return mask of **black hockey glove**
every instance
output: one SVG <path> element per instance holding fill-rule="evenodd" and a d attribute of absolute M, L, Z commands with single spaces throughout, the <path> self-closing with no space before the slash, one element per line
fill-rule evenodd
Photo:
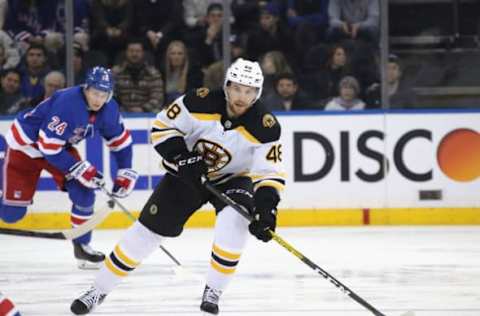
<path fill-rule="evenodd" d="M 272 236 L 268 230 L 275 231 L 276 225 L 277 210 L 276 209 L 277 205 L 280 200 L 278 193 L 274 188 L 268 187 L 261 187 L 254 193 L 255 208 L 252 221 L 249 225 L 249 229 L 250 233 L 262 241 L 267 242 L 271 240 Z"/>
<path fill-rule="evenodd" d="M 201 155 L 194 152 L 186 152 L 176 156 L 174 159 L 175 164 L 177 165 L 179 178 L 198 190 L 202 187 L 201 177 L 207 174 L 208 168 Z"/>

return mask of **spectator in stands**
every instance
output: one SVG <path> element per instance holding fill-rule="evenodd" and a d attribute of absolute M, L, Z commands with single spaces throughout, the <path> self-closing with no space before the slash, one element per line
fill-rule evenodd
<path fill-rule="evenodd" d="M 0 29 L 0 47 L 1 53 L 0 66 L 0 70 L 5 69 L 14 68 L 19 64 L 20 60 L 20 53 L 16 45 L 16 44 L 6 32 Z"/>
<path fill-rule="evenodd" d="M 116 82 L 115 87 L 115 95 L 122 111 L 131 112 L 151 112 L 156 113 L 161 109 L 164 100 L 163 83 L 161 75 L 157 69 L 153 66 L 148 64 L 145 60 L 145 53 L 143 41 L 140 39 L 132 39 L 128 42 L 125 56 L 125 60 L 122 64 L 114 66 L 112 70 Z"/>
<path fill-rule="evenodd" d="M 107 65 L 111 65 L 114 63 L 118 53 L 124 49 L 125 43 L 130 34 L 133 18 L 133 2 L 128 0 L 92 0 L 91 5 L 91 43 L 92 49 L 100 50 L 106 55 L 107 61 Z"/>
<path fill-rule="evenodd" d="M 280 1 L 276 0 L 264 1 L 260 0 L 231 0 L 231 7 L 235 25 L 236 30 L 240 33 L 248 33 L 253 30 L 257 27 L 260 15 L 260 11 L 265 8 L 267 4 L 272 3 L 276 3 Z"/>
<path fill-rule="evenodd" d="M 58 71 L 51 71 L 46 75 L 43 83 L 45 93 L 41 96 L 31 100 L 31 106 L 35 106 L 44 100 L 52 96 L 57 90 L 64 89 L 66 86 L 66 81 L 65 77 L 63 73 Z"/>
<path fill-rule="evenodd" d="M 211 90 L 222 89 L 224 82 L 224 77 L 225 73 L 223 63 L 223 59 L 216 62 L 208 66 L 208 67 L 205 71 L 203 85 Z M 231 58 L 232 64 L 238 57 L 245 57 L 245 49 L 239 36 L 235 35 L 231 35 L 230 39 L 231 49 Z"/>
<path fill-rule="evenodd" d="M 133 0 L 134 14 L 134 22 L 133 24 L 135 37 L 143 38 L 147 44 L 146 49 L 154 51 L 157 58 L 157 65 L 163 63 L 164 54 L 167 46 L 172 40 L 181 39 L 181 33 L 183 24 L 182 19 L 183 8 L 181 1 L 175 0 L 163 0 L 159 1 L 145 0 Z"/>
<path fill-rule="evenodd" d="M 399 57 L 395 55 L 390 55 L 388 64 L 387 69 L 387 80 L 390 105 L 391 108 L 410 108 L 415 106 L 416 100 L 416 96 L 414 91 L 402 78 L 402 68 Z"/>
<path fill-rule="evenodd" d="M 415 107 L 416 101 L 416 95 L 412 87 L 403 80 L 402 79 L 402 66 L 399 58 L 397 55 L 391 54 L 388 61 L 386 73 L 388 97 L 389 98 L 390 108 L 411 108 Z M 378 83 L 368 89 L 366 99 L 368 108 L 381 108 L 381 85 Z"/>
<path fill-rule="evenodd" d="M 73 18 L 74 35 L 73 40 L 81 45 L 83 51 L 88 51 L 90 43 L 90 0 L 73 0 Z M 57 21 L 55 30 L 62 35 L 62 42 L 65 35 L 66 27 L 65 2 L 64 0 L 57 0 L 57 6 L 56 10 L 57 14 Z"/>
<path fill-rule="evenodd" d="M 10 110 L 14 113 L 16 113 L 26 108 L 34 107 L 46 99 L 50 97 L 58 90 L 65 88 L 66 84 L 65 76 L 61 72 L 57 71 L 50 71 L 45 77 L 43 83 L 44 93 L 32 99 L 26 98 L 22 98 L 19 102 L 15 103 Z"/>
<path fill-rule="evenodd" d="M 300 65 L 303 64 L 305 53 L 314 45 L 324 40 L 326 30 L 327 30 L 329 18 L 328 15 L 328 10 L 329 0 L 287 0 L 287 17 L 288 23 L 295 31 L 295 39 L 294 44 L 296 55 Z"/>
<path fill-rule="evenodd" d="M 47 53 L 45 47 L 41 45 L 32 44 L 27 50 L 25 58 L 25 65 L 20 68 L 21 75 L 21 87 L 22 95 L 27 98 L 32 99 L 44 94 L 44 89 L 42 83 L 44 76 L 50 71 L 50 67 L 47 60 Z"/>
<path fill-rule="evenodd" d="M 2 71 L 1 79 L 0 100 L 0 115 L 11 114 L 16 114 L 16 108 L 13 106 L 22 99 L 22 95 L 20 91 L 20 79 L 21 75 L 19 71 L 14 69 L 7 69 Z"/>
<path fill-rule="evenodd" d="M 213 3 L 217 3 L 221 4 L 223 0 L 183 0 L 184 22 L 189 32 L 194 32 L 199 30 L 203 28 L 207 23 L 207 8 Z"/>
<path fill-rule="evenodd" d="M 206 24 L 198 33 L 190 46 L 195 53 L 202 67 L 207 67 L 211 64 L 223 58 L 222 24 L 223 22 L 223 9 L 222 4 L 217 3 L 213 3 L 208 6 L 207 13 Z M 236 33 L 233 29 L 231 33 Z"/>
<path fill-rule="evenodd" d="M 167 48 L 165 59 L 161 72 L 164 80 L 165 104 L 169 104 L 190 89 L 201 87 L 203 79 L 203 74 L 199 66 L 190 61 L 187 49 L 183 41 L 172 41 Z"/>
<path fill-rule="evenodd" d="M 87 70 L 87 66 L 85 64 L 85 59 L 84 61 L 85 54 L 80 44 L 74 44 L 73 66 L 74 74 L 74 81 L 75 85 L 77 85 L 85 82 L 85 78 Z"/>
<path fill-rule="evenodd" d="M 352 110 L 361 110 L 365 109 L 365 104 L 362 100 L 358 98 L 360 90 L 360 87 L 358 82 L 354 77 L 350 76 L 346 76 L 340 81 L 339 86 L 339 96 L 334 98 L 325 106 L 325 110 L 343 111 Z"/>
<path fill-rule="evenodd" d="M 275 93 L 269 95 L 263 102 L 266 107 L 271 111 L 283 111 L 300 110 L 312 108 L 310 102 L 306 97 L 300 90 L 297 81 L 295 77 L 292 73 L 286 73 L 278 75 L 275 84 Z"/>
<path fill-rule="evenodd" d="M 363 41 L 355 41 L 353 49 L 347 50 L 350 57 L 349 60 L 349 66 L 351 73 L 359 82 L 361 87 L 363 87 L 360 93 L 361 98 L 366 98 L 366 90 L 376 83 L 380 82 L 380 73 L 379 56 L 375 51 L 375 47 L 368 43 Z"/>
<path fill-rule="evenodd" d="M 379 39 L 379 19 L 380 15 L 379 6 L 379 0 L 338 0 L 334 1 L 330 1 L 328 8 L 329 21 L 328 38 L 332 41 L 336 42 L 342 39 L 348 38 L 353 40 L 362 39 L 368 42 L 377 44 Z"/>
<path fill-rule="evenodd" d="M 283 53 L 279 51 L 270 51 L 263 56 L 261 60 L 261 66 L 264 76 L 264 80 L 262 96 L 262 100 L 264 100 L 271 95 L 275 93 L 275 89 L 274 84 L 277 76 L 284 73 L 293 73 L 292 69 Z"/>
<path fill-rule="evenodd" d="M 57 0 L 28 1 L 8 0 L 8 7 L 4 29 L 10 33 L 18 44 L 22 54 L 31 44 L 39 45 L 43 45 L 49 50 L 55 52 L 63 42 L 62 34 L 55 31 Z"/>
<path fill-rule="evenodd" d="M 332 98 L 338 94 L 338 86 L 340 79 L 352 73 L 349 66 L 349 60 L 348 53 L 344 46 L 338 44 L 329 48 L 326 57 L 326 61 L 324 61 L 325 57 L 323 57 L 325 47 L 322 45 L 318 45 L 312 48 L 307 55 L 306 63 L 306 67 L 300 81 L 302 87 L 315 104 L 320 105 L 325 105 L 325 100 Z"/>
<path fill-rule="evenodd" d="M 340 45 L 334 45 L 330 50 L 324 74 L 326 78 L 327 84 L 327 97 L 332 97 L 337 94 L 337 92 L 340 80 L 348 74 L 349 74 L 347 50 L 343 46 L 339 44 Z"/>
<path fill-rule="evenodd" d="M 280 7 L 273 2 L 266 5 L 260 12 L 259 22 L 257 27 L 249 33 L 247 43 L 247 55 L 249 59 L 258 60 L 261 56 L 269 51 L 276 50 L 281 51 L 290 60 L 294 60 L 294 55 L 293 36 L 280 17 Z"/>
<path fill-rule="evenodd" d="M 301 69 L 297 72 L 299 84 L 303 91 L 307 94 L 309 99 L 317 105 L 321 105 L 322 109 L 325 105 L 325 102 L 321 103 L 327 97 L 326 86 L 326 79 L 320 74 L 325 71 L 325 69 L 328 59 L 329 46 L 324 44 L 317 44 L 310 49 L 306 54 L 304 63 Z"/>

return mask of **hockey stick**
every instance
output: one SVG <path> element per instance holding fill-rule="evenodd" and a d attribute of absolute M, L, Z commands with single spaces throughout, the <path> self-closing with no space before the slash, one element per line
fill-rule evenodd
<path fill-rule="evenodd" d="M 174 270 L 177 275 L 188 276 L 196 278 L 200 278 L 194 274 L 186 269 L 184 267 L 163 245 L 158 246 L 176 265 Z M 123 213 L 134 223 L 137 219 L 126 207 L 122 205 L 114 195 L 107 189 L 103 186 L 100 187 L 104 194 L 108 196 L 112 205 L 117 204 Z"/>
<path fill-rule="evenodd" d="M 269 232 L 274 240 L 280 245 L 299 259 L 335 286 L 342 292 L 370 311 L 376 316 L 386 316 L 346 286 L 305 256 L 273 231 L 269 229 Z M 252 217 L 246 208 L 240 204 L 237 203 L 224 193 L 215 188 L 205 177 L 202 177 L 202 181 L 207 190 L 223 202 L 230 206 L 251 223 Z M 401 316 L 414 316 L 413 312 L 409 311 Z"/>
<path fill-rule="evenodd" d="M 9 228 L 0 228 L 0 234 L 20 236 L 26 237 L 43 238 L 51 239 L 68 240 L 72 240 L 92 230 L 105 219 L 109 212 L 109 208 L 105 206 L 99 209 L 99 211 L 95 212 L 93 216 L 88 220 L 82 224 L 74 228 L 62 231 L 54 232 L 45 232 L 32 230 L 28 230 Z"/>

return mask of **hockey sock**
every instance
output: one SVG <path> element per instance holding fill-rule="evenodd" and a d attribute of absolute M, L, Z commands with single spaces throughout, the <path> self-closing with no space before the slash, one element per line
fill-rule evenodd
<path fill-rule="evenodd" d="M 141 262 L 160 246 L 162 238 L 160 235 L 154 233 L 141 224 L 137 220 L 126 232 L 109 256 L 105 259 L 104 264 L 98 273 L 94 282 L 94 286 L 103 294 L 107 294 L 113 290 L 120 281 L 136 268 Z"/>
<path fill-rule="evenodd" d="M 20 316 L 20 314 L 14 304 L 10 299 L 6 297 L 0 292 L 0 316 Z"/>
<path fill-rule="evenodd" d="M 74 204 L 72 207 L 71 216 L 71 221 L 72 227 L 76 227 L 82 224 L 93 216 L 93 206 L 86 207 L 82 207 Z M 92 234 L 93 233 L 89 232 L 75 239 L 74 240 L 75 243 L 86 244 L 90 244 Z"/>
<path fill-rule="evenodd" d="M 207 276 L 207 285 L 212 288 L 223 291 L 225 289 L 232 278 L 240 259 L 241 254 L 246 244 L 248 236 L 248 221 L 241 216 L 232 208 L 227 206 L 219 213 L 216 220 L 214 238 L 214 243 L 212 249 L 210 265 Z"/>

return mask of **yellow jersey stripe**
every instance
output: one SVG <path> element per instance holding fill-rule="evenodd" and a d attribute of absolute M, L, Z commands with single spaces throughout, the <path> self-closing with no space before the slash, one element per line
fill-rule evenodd
<path fill-rule="evenodd" d="M 219 114 L 214 114 L 196 113 L 191 113 L 192 116 L 199 120 L 206 121 L 220 121 L 221 119 L 221 115 Z"/>
<path fill-rule="evenodd" d="M 239 126 L 234 129 L 235 130 L 238 132 L 245 138 L 249 141 L 253 143 L 260 144 L 261 142 L 249 132 L 243 126 Z"/>
<path fill-rule="evenodd" d="M 168 126 L 164 123 L 160 121 L 157 119 L 153 121 L 153 126 L 161 129 L 170 128 L 170 126 Z"/>
<path fill-rule="evenodd" d="M 139 262 L 129 258 L 121 249 L 118 244 L 117 244 L 115 248 L 114 249 L 114 254 L 120 259 L 127 265 L 132 268 L 134 268 L 139 265 Z"/>
<path fill-rule="evenodd" d="M 216 262 L 212 259 L 210 262 L 211 266 L 217 271 L 223 274 L 232 274 L 235 272 L 236 268 L 237 267 L 230 268 L 226 268 L 221 266 Z"/>
<path fill-rule="evenodd" d="M 217 255 L 226 259 L 228 259 L 232 261 L 238 261 L 240 258 L 241 254 L 228 252 L 219 248 L 218 246 L 214 244 L 213 247 L 213 252 Z"/>
<path fill-rule="evenodd" d="M 275 178 L 285 179 L 287 177 L 287 173 L 283 172 L 279 173 L 271 174 L 259 175 L 255 175 L 251 174 L 247 175 L 253 180 L 251 181 L 258 181 L 262 179 L 266 179 Z"/>
<path fill-rule="evenodd" d="M 128 272 L 123 271 L 119 269 L 112 263 L 110 258 L 109 257 L 105 259 L 105 264 L 108 269 L 113 273 L 118 276 L 123 277 L 127 276 L 128 274 Z"/>
<path fill-rule="evenodd" d="M 157 127 L 162 129 L 165 128 L 172 128 L 172 127 L 169 121 L 166 122 L 162 120 L 160 119 L 162 118 L 156 117 L 153 122 L 153 126 L 151 127 Z"/>
<path fill-rule="evenodd" d="M 176 130 L 169 130 L 165 131 L 159 131 L 153 132 L 150 134 L 152 142 L 153 141 L 157 141 L 162 138 L 170 136 L 183 136 L 181 133 Z"/>
<path fill-rule="evenodd" d="M 256 190 L 261 187 L 267 186 L 275 188 L 279 192 L 284 190 L 285 186 L 285 185 L 277 181 L 271 180 L 266 180 L 258 183 L 254 186 L 255 191 Z"/>

